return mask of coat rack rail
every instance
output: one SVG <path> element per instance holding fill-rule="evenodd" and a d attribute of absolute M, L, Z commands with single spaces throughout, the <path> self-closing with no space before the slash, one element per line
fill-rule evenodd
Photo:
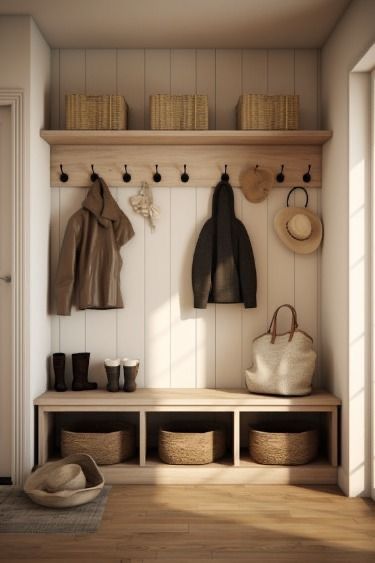
<path fill-rule="evenodd" d="M 275 188 L 291 185 L 299 185 L 304 182 L 303 177 L 308 169 L 311 178 L 308 184 L 310 188 L 321 188 L 321 146 L 316 144 L 310 145 L 156 145 L 51 145 L 51 187 L 86 187 L 91 184 L 91 177 L 93 170 L 104 178 L 109 185 L 121 187 L 138 187 L 143 180 L 160 187 L 212 187 L 219 181 L 226 164 L 231 183 L 234 187 L 239 185 L 239 175 L 245 167 L 259 165 L 272 171 Z M 187 167 L 189 177 L 187 182 L 182 179 Z M 284 181 L 280 182 L 278 178 L 282 166 Z M 124 179 L 124 162 L 128 176 Z M 157 173 L 161 176 L 160 181 L 156 180 Z"/>

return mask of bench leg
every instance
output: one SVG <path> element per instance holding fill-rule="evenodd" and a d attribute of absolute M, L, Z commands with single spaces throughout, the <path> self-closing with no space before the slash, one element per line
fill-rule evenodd
<path fill-rule="evenodd" d="M 328 444 L 329 454 L 329 460 L 332 466 L 336 467 L 338 464 L 338 419 L 337 408 L 335 408 L 329 412 L 329 418 L 328 422 L 329 428 L 328 438 L 329 442 Z"/>

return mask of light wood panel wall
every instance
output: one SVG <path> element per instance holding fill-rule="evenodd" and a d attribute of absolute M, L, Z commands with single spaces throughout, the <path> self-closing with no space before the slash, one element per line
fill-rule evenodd
<path fill-rule="evenodd" d="M 195 242 L 205 220 L 210 216 L 212 190 L 208 188 L 182 187 L 153 188 L 155 200 L 162 210 L 161 218 L 154 233 L 130 208 L 129 196 L 136 192 L 134 188 L 112 187 L 113 194 L 132 221 L 136 235 L 123 250 L 124 264 L 121 283 L 126 305 L 125 309 L 116 311 L 73 311 L 71 317 L 52 317 L 52 351 L 72 352 L 87 351 L 92 352 L 91 377 L 104 385 L 105 377 L 102 361 L 105 357 L 130 356 L 141 358 L 141 367 L 137 382 L 142 387 L 241 387 L 244 382 L 243 371 L 250 364 L 252 338 L 265 331 L 275 306 L 288 301 L 297 307 L 300 325 L 318 342 L 319 254 L 304 256 L 292 254 L 283 247 L 273 230 L 273 215 L 285 203 L 288 187 L 275 190 L 267 201 L 257 205 L 248 204 L 239 190 L 235 190 L 236 213 L 248 229 L 255 255 L 258 278 L 258 308 L 246 311 L 242 305 L 211 305 L 205 310 L 195 310 L 192 305 L 191 266 Z M 210 129 L 233 129 L 235 125 L 234 107 L 240 92 L 295 92 L 301 94 L 301 127 L 307 129 L 319 128 L 318 94 L 318 52 L 312 50 L 54 50 L 52 54 L 52 83 L 51 128 L 64 128 L 64 92 L 98 93 L 115 91 L 125 95 L 131 108 L 130 129 L 145 129 L 149 124 L 148 95 L 159 92 L 198 92 L 209 94 Z M 51 289 L 53 285 L 60 245 L 68 218 L 79 206 L 85 194 L 83 188 L 65 187 L 52 189 L 51 230 Z M 315 210 L 320 210 L 320 190 L 310 190 L 310 207 Z M 281 330 L 290 324 L 288 316 L 281 317 Z M 301 203 L 298 193 L 295 201 Z"/>
<path fill-rule="evenodd" d="M 126 356 L 141 358 L 141 367 L 138 379 L 139 386 L 157 387 L 240 387 L 244 384 L 243 370 L 250 365 L 252 339 L 265 331 L 275 308 L 282 303 L 291 303 L 297 307 L 300 326 L 318 342 L 318 303 L 319 257 L 317 253 L 306 256 L 293 254 L 284 247 L 273 231 L 273 218 L 276 211 L 285 204 L 288 188 L 275 189 L 268 201 L 255 205 L 246 201 L 239 189 L 235 189 L 235 203 L 237 216 L 243 221 L 250 236 L 255 256 L 258 280 L 258 308 L 245 311 L 243 305 L 209 305 L 206 310 L 194 310 L 191 283 L 191 266 L 196 240 L 204 222 L 211 214 L 212 189 L 208 188 L 154 188 L 154 199 L 161 209 L 161 216 L 154 233 L 140 216 L 133 213 L 129 204 L 129 197 L 136 189 L 112 188 L 112 193 L 133 224 L 136 235 L 122 250 L 124 262 L 121 284 L 126 307 L 122 310 L 96 311 L 73 311 L 70 317 L 53 317 L 52 350 L 68 353 L 86 351 L 92 352 L 92 377 L 104 386 L 105 376 L 102 363 L 104 358 Z M 51 288 L 53 283 L 60 246 L 68 218 L 80 205 L 86 193 L 82 188 L 53 188 L 52 193 L 51 247 Z M 317 190 L 310 190 L 310 207 L 318 212 L 320 195 Z M 281 317 L 280 329 L 285 330 L 290 324 L 286 314 Z M 300 196 L 296 194 L 296 204 L 302 204 Z M 67 368 L 70 373 L 70 357 Z"/>
<path fill-rule="evenodd" d="M 319 51 L 314 49 L 231 49 L 145 49 L 124 50 L 108 49 L 54 49 L 52 53 L 52 84 L 51 129 L 64 128 L 65 115 L 64 98 L 65 93 L 85 93 L 89 94 L 116 93 L 125 95 L 130 108 L 129 129 L 149 129 L 149 95 L 159 93 L 199 93 L 208 95 L 209 107 L 209 129 L 235 129 L 235 106 L 241 93 L 295 93 L 300 95 L 300 129 L 319 129 Z"/>

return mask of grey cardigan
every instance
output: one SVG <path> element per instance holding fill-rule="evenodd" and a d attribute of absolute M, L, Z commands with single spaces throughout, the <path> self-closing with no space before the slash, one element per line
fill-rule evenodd
<path fill-rule="evenodd" d="M 192 274 L 192 280 L 195 308 L 203 309 L 207 307 L 207 303 L 244 303 L 245 308 L 255 308 L 257 284 L 255 262 L 249 237 L 245 227 L 236 217 L 234 211 L 234 197 L 231 185 L 226 182 L 220 182 L 216 187 L 213 197 L 212 216 L 204 225 L 198 239 L 193 259 Z"/>

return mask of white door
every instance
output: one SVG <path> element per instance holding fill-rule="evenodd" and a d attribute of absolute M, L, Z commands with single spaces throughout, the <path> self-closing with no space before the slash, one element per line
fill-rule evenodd
<path fill-rule="evenodd" d="M 12 300 L 11 281 L 10 277 L 12 269 L 12 211 L 11 188 L 11 109 L 7 106 L 0 106 L 0 483 L 6 483 L 11 474 L 11 465 L 12 405 Z"/>

